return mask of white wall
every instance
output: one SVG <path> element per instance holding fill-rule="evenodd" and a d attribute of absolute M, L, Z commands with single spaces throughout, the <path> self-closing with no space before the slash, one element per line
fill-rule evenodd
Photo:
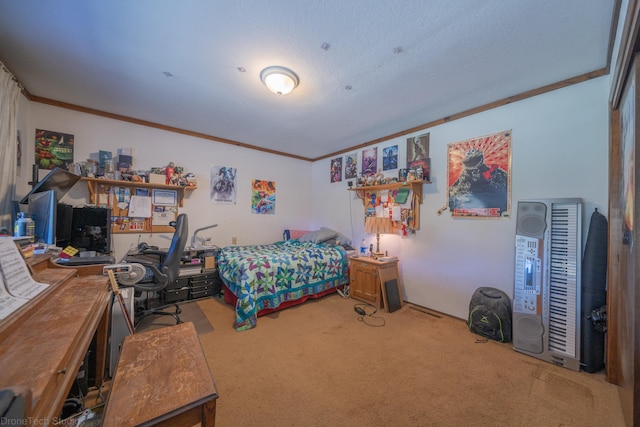
<path fill-rule="evenodd" d="M 512 297 L 516 206 L 518 200 L 530 198 L 579 197 L 584 200 L 585 233 L 594 207 L 607 216 L 608 186 L 608 77 L 602 77 L 488 111 L 379 144 L 379 170 L 381 170 L 381 152 L 384 147 L 399 145 L 399 166 L 406 165 L 406 137 L 430 132 L 431 184 L 424 186 L 424 199 L 421 207 L 420 228 L 415 235 L 406 237 L 391 235 L 381 235 L 381 249 L 399 257 L 405 297 L 410 302 L 462 318 L 467 318 L 469 301 L 474 290 L 481 285 L 501 288 Z M 512 219 L 452 219 L 449 210 L 439 216 L 436 211 L 447 204 L 446 172 L 447 164 L 447 144 L 509 129 L 513 130 L 512 143 Z M 363 234 L 363 204 L 347 187 L 346 181 L 330 184 L 329 175 L 330 158 L 313 163 L 313 226 L 326 225 L 353 236 L 356 247 L 364 236 L 369 244 L 375 242 L 375 237 Z M 388 176 L 398 176 L 395 169 Z"/>
<path fill-rule="evenodd" d="M 198 179 L 198 189 L 186 193 L 184 207 L 179 210 L 188 214 L 190 234 L 198 228 L 217 223 L 217 228 L 201 232 L 203 237 L 213 237 L 213 242 L 220 246 L 230 246 L 232 237 L 237 237 L 237 244 L 270 243 L 281 239 L 284 228 L 307 228 L 311 215 L 311 167 L 309 162 L 247 149 L 97 116 L 27 101 L 22 98 L 19 124 L 23 137 L 23 160 L 17 187 L 17 198 L 24 196 L 30 189 L 27 183 L 31 178 L 31 166 L 34 162 L 34 144 L 36 128 L 73 134 L 75 139 L 74 160 L 79 161 L 85 160 L 100 149 L 115 152 L 121 147 L 132 147 L 135 169 L 145 170 L 155 166 L 165 166 L 171 161 L 196 175 Z M 238 168 L 237 181 L 237 205 L 220 205 L 211 203 L 209 197 L 210 166 L 229 166 Z M 252 179 L 270 180 L 276 182 L 276 204 L 275 215 L 253 215 L 250 208 L 251 184 Z M 114 234 L 115 258 L 120 259 L 138 240 L 164 247 L 168 246 L 171 234 L 136 234 Z M 81 181 L 61 201 L 73 205 L 88 204 L 88 188 Z M 41 170 L 40 178 L 44 177 L 48 171 Z"/>
<path fill-rule="evenodd" d="M 585 202 L 585 229 L 594 206 L 607 215 L 608 143 L 608 77 L 602 77 L 429 129 L 433 184 L 425 185 L 419 230 L 413 237 L 381 236 L 381 248 L 400 258 L 400 272 L 407 301 L 466 319 L 470 295 L 478 286 L 494 286 L 512 295 L 516 201 L 520 199 L 555 197 L 582 197 Z M 23 135 L 23 161 L 17 189 L 18 198 L 27 193 L 34 158 L 33 145 L 36 127 L 75 135 L 75 160 L 82 160 L 101 149 L 115 151 L 120 147 L 133 147 L 135 169 L 163 166 L 172 161 L 197 175 L 200 187 L 188 195 L 181 211 L 189 214 L 191 230 L 217 222 L 220 227 L 210 230 L 216 245 L 231 245 L 231 237 L 236 236 L 240 245 L 278 241 L 284 228 L 314 229 L 329 226 L 353 237 L 356 245 L 364 237 L 371 243 L 375 238 L 363 234 L 363 205 L 347 188 L 346 181 L 330 184 L 329 179 L 329 159 L 312 163 L 265 153 L 22 100 L 18 123 Z M 513 131 L 512 162 L 512 219 L 489 220 L 451 219 L 449 211 L 437 216 L 436 211 L 446 204 L 446 144 L 509 129 Z M 209 172 L 212 164 L 238 167 L 238 205 L 212 205 L 209 200 Z M 250 213 L 250 184 L 252 179 L 275 180 L 277 187 L 276 215 L 254 215 Z M 117 258 L 138 241 L 139 235 L 114 235 Z M 89 193 L 83 184 L 78 184 L 62 202 L 74 204 L 87 203 Z M 407 135 L 378 145 L 380 153 L 383 147 L 398 144 L 400 165 L 405 157 Z M 140 240 L 161 246 L 168 244 L 168 235 L 143 235 Z"/>

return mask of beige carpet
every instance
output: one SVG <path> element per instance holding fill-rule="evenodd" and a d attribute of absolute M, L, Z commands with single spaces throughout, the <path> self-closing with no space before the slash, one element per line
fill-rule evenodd
<path fill-rule="evenodd" d="M 178 315 L 183 322 L 193 322 L 198 335 L 202 335 L 213 331 L 213 327 L 201 310 L 196 301 L 179 302 L 181 313 Z M 136 328 L 136 332 L 142 332 L 163 327 L 175 325 L 176 321 L 172 316 L 162 315 L 150 315 L 140 320 Z M 175 308 L 173 305 L 163 310 L 170 313 L 175 312 Z"/>
<path fill-rule="evenodd" d="M 366 318 L 371 323 L 386 322 L 384 327 L 368 327 L 353 310 L 354 301 L 335 294 L 259 319 L 256 328 L 242 332 L 235 332 L 233 308 L 216 299 L 196 302 L 213 326 L 213 331 L 199 335 L 219 392 L 216 426 L 605 426 L 624 426 L 617 388 L 604 381 L 604 373 L 592 374 L 571 371 L 515 352 L 510 345 L 494 342 L 476 343 L 480 337 L 469 332 L 464 321 L 443 316 L 439 318 L 404 306 L 399 312 L 379 314 L 382 319 Z"/>

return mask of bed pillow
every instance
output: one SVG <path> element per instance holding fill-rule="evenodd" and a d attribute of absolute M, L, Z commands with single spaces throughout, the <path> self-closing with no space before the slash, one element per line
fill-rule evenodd
<path fill-rule="evenodd" d="M 317 243 L 317 244 L 326 242 L 330 240 L 335 240 L 338 233 L 333 230 L 327 229 L 322 229 L 313 231 L 304 235 L 298 239 L 301 242 L 308 242 Z"/>
<path fill-rule="evenodd" d="M 321 227 L 321 230 L 328 230 L 332 231 L 336 233 L 336 235 L 335 239 L 337 240 L 337 244 L 341 245 L 342 246 L 349 246 L 352 244 L 352 240 L 348 237 L 345 235 L 341 233 L 326 227 Z"/>

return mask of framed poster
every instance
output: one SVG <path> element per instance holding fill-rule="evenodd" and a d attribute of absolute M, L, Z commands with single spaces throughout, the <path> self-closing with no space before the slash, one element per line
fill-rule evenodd
<path fill-rule="evenodd" d="M 453 217 L 484 218 L 505 218 L 510 217 L 511 179 L 511 145 L 512 133 L 510 130 L 448 144 L 448 167 L 447 171 L 448 189 L 448 207 Z"/>

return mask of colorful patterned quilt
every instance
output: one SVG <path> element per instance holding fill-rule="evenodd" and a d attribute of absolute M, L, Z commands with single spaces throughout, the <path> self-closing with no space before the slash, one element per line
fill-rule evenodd
<path fill-rule="evenodd" d="M 236 309 L 236 331 L 242 331 L 255 327 L 259 310 L 267 308 L 276 308 L 283 302 L 297 300 L 305 296 L 312 295 L 348 283 L 348 261 L 346 251 L 340 246 L 332 246 L 291 240 L 284 242 L 267 245 L 241 246 L 226 247 L 221 250 L 218 259 L 220 276 L 230 291 L 237 296 Z"/>

